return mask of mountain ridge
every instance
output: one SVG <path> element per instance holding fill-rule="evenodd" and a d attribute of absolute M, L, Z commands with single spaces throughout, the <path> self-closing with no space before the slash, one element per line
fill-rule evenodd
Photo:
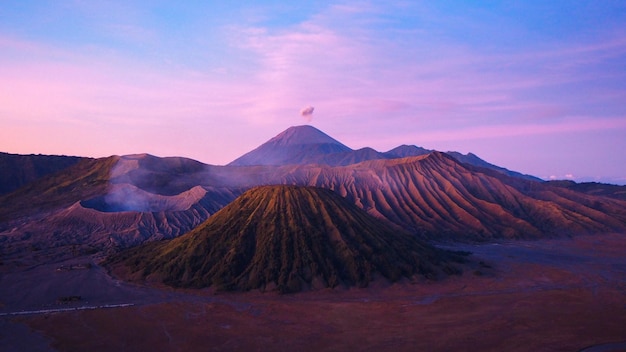
<path fill-rule="evenodd" d="M 19 188 L 37 180 L 44 176 L 58 172 L 79 162 L 79 161 L 87 158 L 73 156 L 32 154 L 26 155 L 0 152 L 0 195 L 11 193 Z"/>
<path fill-rule="evenodd" d="M 626 231 L 626 201 L 595 193 L 589 194 L 553 184 L 508 175 L 497 170 L 462 163 L 448 154 L 434 151 L 427 154 L 392 159 L 382 158 L 335 166 L 321 163 L 303 164 L 238 166 L 215 166 L 180 157 L 161 158 L 146 154 L 82 160 L 75 165 L 50 175 L 44 176 L 37 182 L 0 197 L 0 249 L 22 243 L 40 246 L 53 243 L 60 248 L 78 240 L 97 244 L 102 250 L 115 251 L 144 242 L 179 236 L 206 220 L 250 188 L 262 185 L 289 185 L 321 187 L 334 191 L 368 213 L 423 238 L 441 241 L 488 241 L 502 239 L 527 239 L 597 233 Z M 117 223 L 122 213 L 124 217 L 125 230 Z M 409 154 L 417 150 L 408 145 Z"/>
<path fill-rule="evenodd" d="M 344 166 L 370 160 L 403 158 L 403 157 L 424 155 L 434 151 L 412 145 L 402 145 L 385 152 L 381 152 L 369 147 L 354 150 L 346 146 L 314 127 L 309 125 L 293 126 L 273 137 L 265 143 L 231 162 L 227 166 L 285 165 L 292 164 L 304 165 L 309 164 L 321 164 L 333 166 Z M 535 180 L 541 180 L 535 176 L 527 175 L 488 163 L 472 153 L 464 154 L 457 152 L 445 152 L 461 162 L 476 166 L 495 170 L 511 176 Z"/>

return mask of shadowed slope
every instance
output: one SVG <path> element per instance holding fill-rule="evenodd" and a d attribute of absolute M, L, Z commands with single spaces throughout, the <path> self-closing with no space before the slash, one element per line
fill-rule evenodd
<path fill-rule="evenodd" d="M 546 181 L 550 185 L 565 188 L 579 192 L 585 193 L 591 195 L 608 197 L 617 199 L 626 200 L 626 185 L 617 185 L 594 182 L 584 182 L 578 183 L 568 180 L 560 180 L 556 181 Z"/>
<path fill-rule="evenodd" d="M 459 256 L 432 247 L 410 235 L 370 216 L 332 191 L 318 188 L 289 186 L 264 186 L 249 190 L 190 233 L 169 242 L 153 243 L 128 250 L 116 256 L 111 262 L 121 262 L 142 277 L 154 276 L 173 286 L 192 287 L 213 286 L 225 290 L 276 289 L 282 292 L 295 292 L 304 288 L 334 287 L 341 284 L 365 286 L 379 274 L 391 281 L 420 274 L 433 279 L 443 272 L 452 273 L 459 271 L 448 263 Z"/>
<path fill-rule="evenodd" d="M 67 156 L 41 155 L 26 155 L 12 154 L 0 152 L 0 195 L 9 193 L 16 190 L 21 187 L 42 177 L 59 171 L 67 168 L 86 158 Z"/>
<path fill-rule="evenodd" d="M 37 182 L 32 183 L 30 187 L 24 187 L 13 192 L 0 197 L 0 222 L 19 217 L 40 214 L 67 206 L 81 200 L 90 198 L 104 193 L 108 185 L 110 172 L 120 158 L 114 156 L 100 159 L 82 159 L 76 164 L 57 173 L 43 177 Z"/>
<path fill-rule="evenodd" d="M 533 181 L 544 181 L 537 177 L 520 173 L 515 171 L 512 171 L 507 169 L 487 162 L 476 155 L 472 153 L 464 154 L 457 152 L 451 151 L 446 152 L 446 153 L 460 162 L 474 166 L 489 169 L 498 172 L 505 175 Z"/>

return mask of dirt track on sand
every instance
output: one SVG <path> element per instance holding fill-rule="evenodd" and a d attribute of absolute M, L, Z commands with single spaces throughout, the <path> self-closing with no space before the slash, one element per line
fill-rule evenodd
<path fill-rule="evenodd" d="M 288 295 L 252 293 L 215 295 L 208 291 L 182 291 L 135 286 L 114 280 L 97 266 L 90 269 L 50 273 L 58 263 L 25 268 L 3 266 L 0 280 L 0 313 L 54 307 L 57 295 L 81 295 L 84 301 L 70 304 L 98 304 L 133 303 L 129 307 L 1 317 L 0 350 L 21 350 L 31 342 L 31 350 L 90 351 L 125 351 L 293 350 L 446 351 L 577 351 L 593 345 L 626 341 L 626 235 L 581 236 L 571 240 L 554 240 L 478 245 L 459 245 L 454 248 L 472 251 L 481 265 L 463 275 L 440 282 L 414 285 L 403 283 L 385 287 L 378 283 L 366 289 L 328 290 Z M 28 294 L 15 294 L 14 289 L 33 290 Z"/>

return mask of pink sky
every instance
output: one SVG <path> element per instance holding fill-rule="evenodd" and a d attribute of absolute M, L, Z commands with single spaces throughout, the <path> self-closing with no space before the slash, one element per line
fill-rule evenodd
<path fill-rule="evenodd" d="M 269 3 L 246 8 L 157 8 L 149 3 L 110 8 L 98 2 L 59 6 L 38 1 L 6 10 L 0 36 L 0 152 L 99 156 L 146 152 L 161 156 L 183 156 L 214 164 L 226 164 L 292 125 L 307 123 L 300 115 L 301 108 L 315 106 L 311 124 L 354 149 L 369 146 L 383 152 L 401 144 L 413 144 L 432 149 L 471 152 L 496 165 L 546 178 L 600 179 L 626 183 L 626 44 L 625 16 L 601 5 L 591 14 L 573 6 L 558 25 L 530 5 L 521 8 L 432 5 L 391 4 L 323 3 L 304 9 Z M 20 21 L 20 16 L 28 16 L 29 22 Z"/>

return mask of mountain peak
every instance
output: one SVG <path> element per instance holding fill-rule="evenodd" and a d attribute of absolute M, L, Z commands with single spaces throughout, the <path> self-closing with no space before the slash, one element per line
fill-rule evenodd
<path fill-rule="evenodd" d="M 313 126 L 307 125 L 302 125 L 298 126 L 294 126 L 290 127 L 268 141 L 267 143 L 279 146 L 301 145 L 306 144 L 333 144 L 341 146 L 349 150 L 349 148 Z"/>
<path fill-rule="evenodd" d="M 230 163 L 231 166 L 264 165 L 303 164 L 314 162 L 321 156 L 331 154 L 349 152 L 353 150 L 314 127 L 305 125 L 291 127 L 277 135 L 257 148 Z"/>
<path fill-rule="evenodd" d="M 424 148 L 413 145 L 408 145 L 404 144 L 399 146 L 384 153 L 384 155 L 390 158 L 402 158 L 407 157 L 424 155 L 429 153 L 432 151 Z"/>

